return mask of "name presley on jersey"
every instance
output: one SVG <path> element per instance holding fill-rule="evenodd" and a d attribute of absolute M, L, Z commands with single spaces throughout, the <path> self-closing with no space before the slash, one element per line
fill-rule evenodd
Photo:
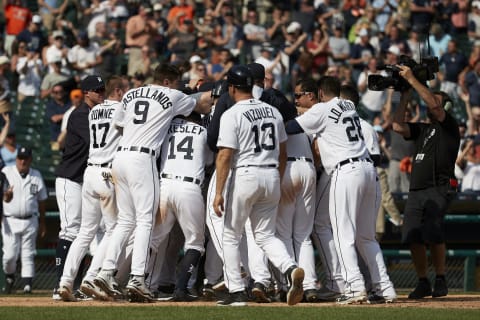
<path fill-rule="evenodd" d="M 335 123 L 339 123 L 338 122 L 343 112 L 351 110 L 356 110 L 355 106 L 352 101 L 346 100 L 339 100 L 336 106 L 331 108 L 330 111 L 330 115 L 328 116 L 329 118 L 334 120 Z"/>
<path fill-rule="evenodd" d="M 161 105 L 163 109 L 167 109 L 171 107 L 172 103 L 167 95 L 161 90 L 152 87 L 141 87 L 137 89 L 129 91 L 123 98 L 123 104 L 125 105 L 134 99 L 141 98 L 146 98 L 151 99 L 157 101 Z"/>
<path fill-rule="evenodd" d="M 200 126 L 201 125 L 186 125 L 182 123 L 182 124 L 171 123 L 170 128 L 169 126 L 168 132 L 169 134 L 174 133 L 183 133 L 196 134 L 198 135 L 205 131 L 205 128 Z"/>
<path fill-rule="evenodd" d="M 108 119 L 112 119 L 114 112 L 115 109 L 113 108 L 106 109 L 100 108 L 102 109 L 94 109 L 89 113 L 90 120 L 97 120 Z"/>
<path fill-rule="evenodd" d="M 259 107 L 261 108 L 250 109 L 243 113 L 243 114 L 247 119 L 251 123 L 256 120 L 259 120 L 265 118 L 271 118 L 276 119 L 276 118 L 271 107 Z"/>

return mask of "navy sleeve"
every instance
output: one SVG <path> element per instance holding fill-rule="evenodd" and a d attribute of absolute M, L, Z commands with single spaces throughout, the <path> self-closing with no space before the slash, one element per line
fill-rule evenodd
<path fill-rule="evenodd" d="M 287 134 L 296 134 L 304 132 L 302 128 L 299 124 L 294 118 L 286 123 L 286 130 Z"/>
<path fill-rule="evenodd" d="M 283 118 L 284 122 L 294 119 L 297 115 L 297 111 L 293 103 L 290 102 L 281 91 L 272 88 L 264 91 L 260 99 L 261 100 L 273 106 L 278 109 L 281 114 Z"/>
<path fill-rule="evenodd" d="M 220 122 L 220 119 L 223 113 L 234 104 L 233 100 L 229 96 L 228 92 L 221 94 L 216 104 L 214 112 L 211 120 L 207 130 L 207 143 L 209 147 L 213 152 L 217 152 L 217 148 L 216 146 L 218 138 Z"/>

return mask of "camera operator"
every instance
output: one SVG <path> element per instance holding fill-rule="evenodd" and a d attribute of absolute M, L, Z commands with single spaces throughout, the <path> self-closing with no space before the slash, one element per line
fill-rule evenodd
<path fill-rule="evenodd" d="M 451 101 L 448 95 L 442 92 L 432 92 L 415 77 L 409 66 L 397 65 L 399 69 L 399 75 L 405 79 L 412 88 L 402 91 L 400 103 L 393 118 L 393 129 L 405 138 L 415 142 L 415 149 L 410 184 L 410 189 L 404 212 L 403 242 L 409 244 L 413 261 L 419 281 L 416 287 L 409 295 L 409 299 L 419 299 L 429 296 L 435 297 L 446 296 L 448 292 L 445 276 L 445 243 L 444 218 L 449 202 L 456 180 L 451 180 L 454 176 L 454 166 L 459 146 L 460 136 L 457 122 L 444 108 L 451 109 Z M 426 104 L 429 123 L 408 123 L 404 122 L 405 107 L 410 99 L 412 89 L 416 91 Z M 436 277 L 433 290 L 427 277 L 427 261 L 426 248 L 427 244 L 429 246 Z"/>

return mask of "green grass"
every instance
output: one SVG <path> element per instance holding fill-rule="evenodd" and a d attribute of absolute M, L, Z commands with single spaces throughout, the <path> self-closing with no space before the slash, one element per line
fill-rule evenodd
<path fill-rule="evenodd" d="M 429 319 L 444 320 L 480 319 L 480 310 L 464 309 L 399 308 L 388 307 L 382 308 L 365 306 L 359 307 L 297 307 L 258 307 L 252 306 L 239 308 L 235 307 L 181 307 L 153 305 L 149 306 L 103 306 L 94 307 L 4 307 L 0 307 L 0 319 L 17 320 L 33 319 L 38 320 L 46 319 L 51 320 L 59 319 L 78 320 L 82 319 L 91 320 L 95 319 L 110 320 L 132 319 L 136 320 L 163 319 L 173 320 L 186 319 L 202 320 L 200 319 L 218 320 L 222 319 L 229 320 L 271 320 L 284 319 L 295 320 L 299 319 L 303 320 L 318 319 L 330 320 L 335 319 L 367 319 L 406 320 L 414 319 L 425 320 Z"/>

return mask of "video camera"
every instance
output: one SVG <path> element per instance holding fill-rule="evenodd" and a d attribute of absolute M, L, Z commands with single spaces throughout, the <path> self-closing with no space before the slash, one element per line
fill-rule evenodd
<path fill-rule="evenodd" d="M 376 75 L 368 75 L 368 89 L 375 91 L 382 91 L 388 88 L 392 88 L 396 91 L 402 92 L 410 88 L 410 84 L 399 74 L 400 70 L 396 65 L 386 65 L 382 66 L 378 66 L 377 69 L 382 70 L 386 70 L 389 75 L 388 76 Z M 426 81 L 434 79 L 434 74 L 439 71 L 438 57 L 425 57 L 421 58 L 421 62 L 419 63 L 407 56 L 401 55 L 398 61 L 398 65 L 408 66 L 412 71 L 416 79 L 426 85 Z"/>

